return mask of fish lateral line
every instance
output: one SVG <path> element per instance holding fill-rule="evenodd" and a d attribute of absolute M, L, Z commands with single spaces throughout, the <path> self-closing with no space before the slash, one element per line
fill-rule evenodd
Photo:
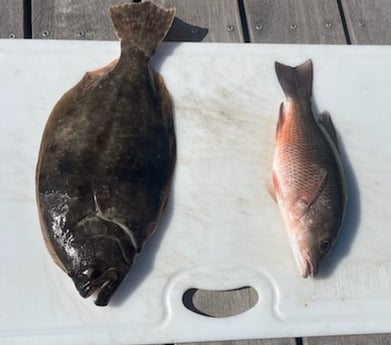
<path fill-rule="evenodd" d="M 135 248 L 137 252 L 141 252 L 141 248 L 138 243 L 134 235 L 132 230 L 124 224 L 121 223 L 110 217 L 105 216 L 99 204 L 96 191 L 94 191 L 93 196 L 96 209 L 96 216 L 101 219 L 107 222 L 112 223 L 116 225 L 122 230 L 123 230 L 128 237 L 131 242 L 133 247 Z"/>

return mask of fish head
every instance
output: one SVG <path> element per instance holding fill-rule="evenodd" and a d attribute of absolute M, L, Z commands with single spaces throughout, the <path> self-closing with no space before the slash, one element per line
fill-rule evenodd
<path fill-rule="evenodd" d="M 122 249 L 118 241 L 114 238 L 102 236 L 88 238 L 83 246 L 79 246 L 79 259 L 78 263 L 74 265 L 68 274 L 72 279 L 76 288 L 82 297 L 86 298 L 95 293 L 97 296 L 94 303 L 98 306 L 106 306 L 114 293 L 126 276 L 131 267 L 128 259 L 124 257 Z"/>
<path fill-rule="evenodd" d="M 317 219 L 312 219 L 309 217 L 303 217 L 299 225 L 294 230 L 290 239 L 295 259 L 302 277 L 304 278 L 311 277 L 315 277 L 318 271 L 320 264 L 331 250 L 335 244 L 339 231 L 339 225 L 335 223 L 332 217 L 319 217 L 318 215 Z"/>

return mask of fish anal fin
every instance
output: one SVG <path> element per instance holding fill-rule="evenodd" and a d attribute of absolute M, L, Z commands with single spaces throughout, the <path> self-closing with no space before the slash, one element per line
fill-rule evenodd
<path fill-rule="evenodd" d="M 323 190 L 326 184 L 327 180 L 327 176 L 328 174 L 326 170 L 322 169 L 320 169 L 319 174 L 317 174 L 316 178 L 313 178 L 310 183 L 306 184 L 305 189 L 301 194 L 300 197 L 300 202 L 304 204 L 308 210 L 316 201 L 319 197 Z"/>
<path fill-rule="evenodd" d="M 326 111 L 323 111 L 319 116 L 319 121 L 320 125 L 324 128 L 339 152 L 339 149 L 337 135 L 330 113 Z"/>

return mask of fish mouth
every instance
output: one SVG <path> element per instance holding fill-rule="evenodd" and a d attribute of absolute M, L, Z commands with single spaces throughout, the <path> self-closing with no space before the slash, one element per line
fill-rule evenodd
<path fill-rule="evenodd" d="M 303 278 L 305 278 L 309 277 L 314 278 L 317 272 L 317 268 L 313 263 L 309 254 L 310 253 L 304 253 L 302 256 L 301 270 L 301 274 Z"/>
<path fill-rule="evenodd" d="M 92 280 L 84 276 L 80 277 L 75 282 L 76 287 L 82 297 L 85 298 L 89 297 L 93 294 L 96 294 L 97 296 L 94 303 L 98 306 L 106 306 L 114 293 L 117 289 L 124 277 L 117 272 L 115 268 L 110 268 L 102 274 L 96 278 Z"/>

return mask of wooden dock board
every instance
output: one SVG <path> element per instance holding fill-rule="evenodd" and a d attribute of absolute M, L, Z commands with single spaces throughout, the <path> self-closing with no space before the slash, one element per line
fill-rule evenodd
<path fill-rule="evenodd" d="M 32 38 L 63 39 L 117 40 L 117 38 L 109 17 L 108 6 L 132 1 L 114 0 L 109 0 L 81 2 L 77 0 L 32 0 Z M 156 2 L 168 7 L 175 6 L 177 10 L 176 19 L 167 40 L 176 41 L 239 42 L 243 42 L 243 36 L 240 16 L 236 0 L 200 0 L 196 1 L 160 0 Z"/>
<path fill-rule="evenodd" d="M 73 0 L 32 0 L 32 37 L 38 39 L 46 38 L 47 39 L 80 39 L 103 40 L 116 40 L 117 38 L 113 26 L 109 17 L 108 6 L 115 4 L 128 2 L 132 1 L 120 0 L 83 1 Z"/>
<path fill-rule="evenodd" d="M 244 0 L 244 4 L 250 37 L 250 42 L 263 43 L 298 43 L 345 44 L 346 42 L 341 19 L 338 8 L 337 2 L 333 0 L 321 0 L 317 1 L 301 0 L 285 0 L 282 7 L 282 1 L 276 0 Z"/>
<path fill-rule="evenodd" d="M 343 336 L 323 337 L 319 337 L 303 338 L 303 345 L 387 345 L 391 344 L 391 334 L 374 334 L 372 335 L 365 335 Z"/>
<path fill-rule="evenodd" d="M 281 338 L 283 339 L 270 339 L 248 340 L 229 341 L 219 342 L 205 342 L 189 343 L 177 344 L 180 345 L 296 345 L 296 341 L 294 338 L 290 339 L 286 338 Z"/>
<path fill-rule="evenodd" d="M 1 0 L 0 19 L 0 38 L 24 38 L 24 23 L 23 0 Z"/>
<path fill-rule="evenodd" d="M 391 44 L 391 2 L 388 0 L 378 0 L 374 1 L 360 0 L 343 0 L 342 3 L 348 29 L 352 45 L 353 44 Z"/>

